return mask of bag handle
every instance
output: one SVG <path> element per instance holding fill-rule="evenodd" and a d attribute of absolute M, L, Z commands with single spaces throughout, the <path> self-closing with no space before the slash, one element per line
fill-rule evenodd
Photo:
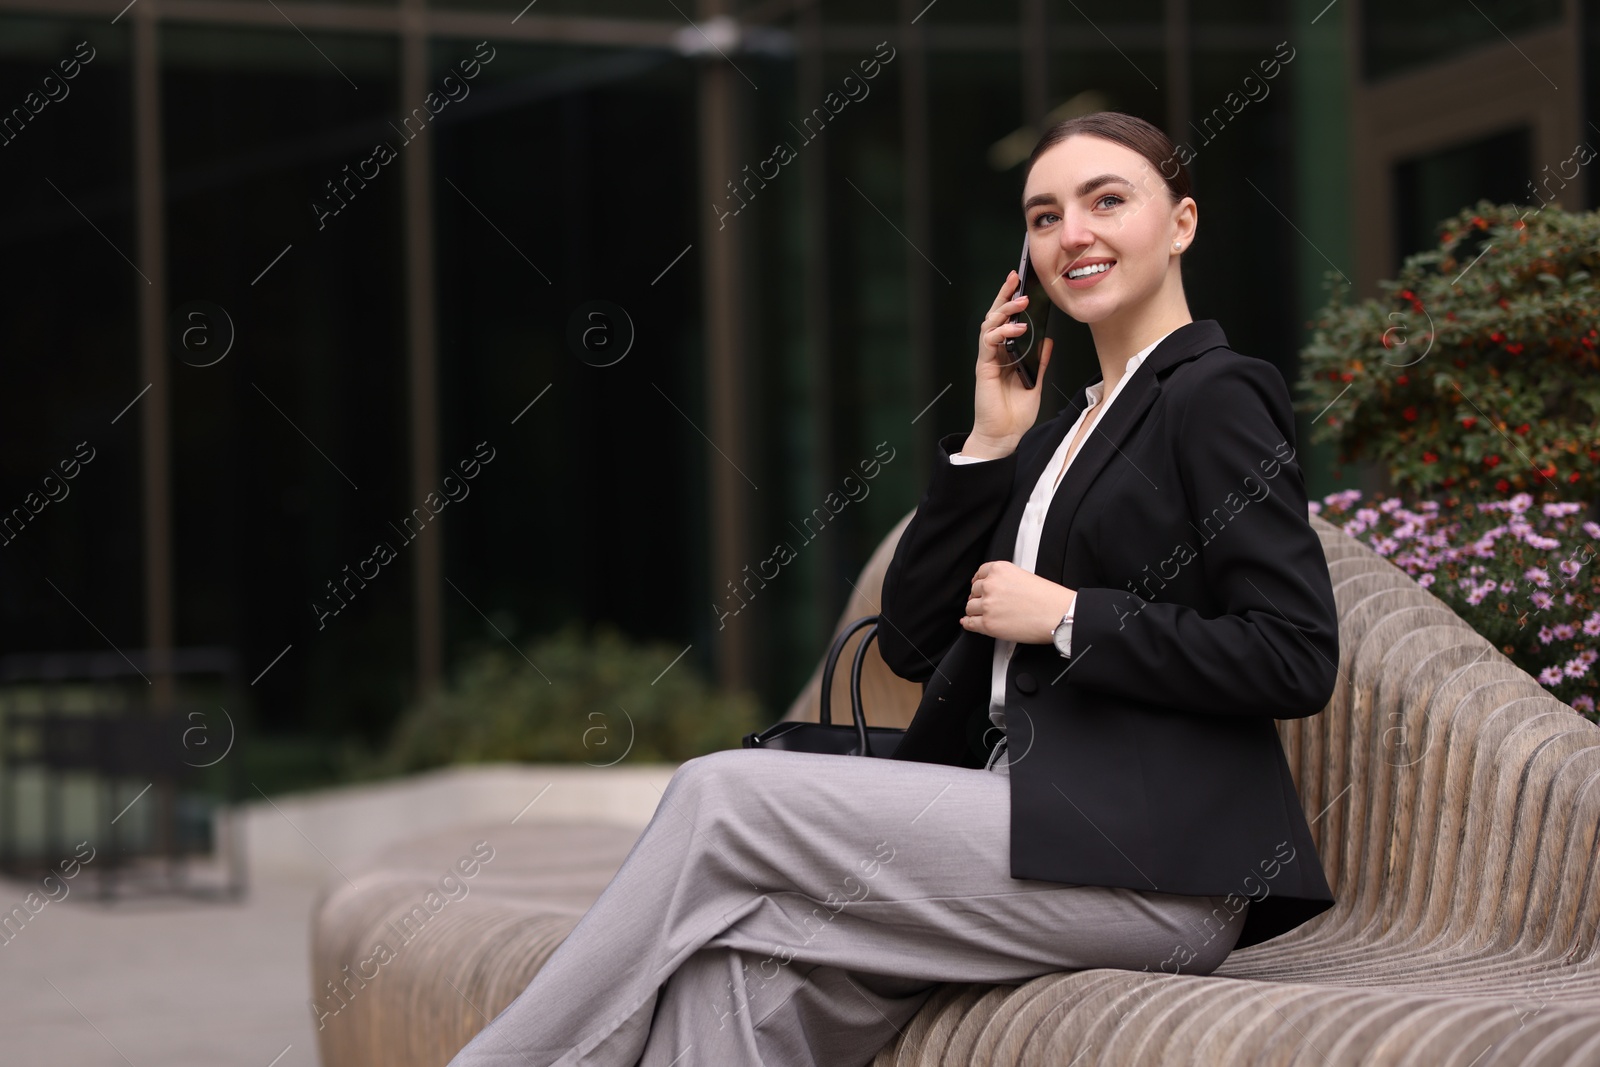
<path fill-rule="evenodd" d="M 875 623 L 866 632 L 857 648 L 852 666 L 850 683 L 853 713 L 862 754 L 869 757 L 873 755 L 870 746 L 870 740 L 865 721 L 863 702 L 860 691 L 861 675 L 867 647 L 878 634 L 879 628 Z"/>
<path fill-rule="evenodd" d="M 831 697 L 833 676 L 837 661 L 848 639 L 860 629 L 871 626 L 871 630 L 863 637 L 852 664 L 851 681 L 852 711 L 862 755 L 870 755 L 865 719 L 859 690 L 860 676 L 866 647 L 876 635 L 879 615 L 867 615 L 850 622 L 833 641 L 825 661 L 820 702 L 820 723 L 825 726 L 831 725 Z"/>

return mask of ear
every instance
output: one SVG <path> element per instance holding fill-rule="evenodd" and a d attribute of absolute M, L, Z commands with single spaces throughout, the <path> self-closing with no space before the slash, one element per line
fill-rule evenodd
<path fill-rule="evenodd" d="M 1182 243 L 1183 248 L 1189 248 L 1194 242 L 1197 230 L 1197 203 L 1193 198 L 1187 196 L 1174 207 L 1174 239 Z"/>

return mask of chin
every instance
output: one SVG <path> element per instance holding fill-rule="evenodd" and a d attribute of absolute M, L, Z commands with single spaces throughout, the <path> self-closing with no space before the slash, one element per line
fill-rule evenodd
<path fill-rule="evenodd" d="M 1118 314 L 1123 308 L 1121 301 L 1096 299 L 1078 302 L 1075 306 L 1062 309 L 1073 320 L 1088 325 L 1104 321 Z"/>

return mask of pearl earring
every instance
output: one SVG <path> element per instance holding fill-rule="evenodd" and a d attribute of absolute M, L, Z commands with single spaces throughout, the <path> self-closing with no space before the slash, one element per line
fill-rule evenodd
<path fill-rule="evenodd" d="M 1179 249 L 1182 245 L 1178 242 L 1174 242 L 1173 246 L 1175 250 Z"/>

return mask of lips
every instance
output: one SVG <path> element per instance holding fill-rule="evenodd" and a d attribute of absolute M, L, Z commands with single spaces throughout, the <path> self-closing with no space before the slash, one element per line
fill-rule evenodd
<path fill-rule="evenodd" d="M 1081 278 L 1071 278 L 1064 270 L 1061 276 L 1063 281 L 1069 288 L 1078 289 L 1088 288 L 1096 284 L 1114 270 L 1116 261 L 1109 258 L 1102 257 L 1093 259 L 1076 261 L 1068 270 L 1072 270 L 1104 263 L 1112 265 L 1107 269 Z"/>

